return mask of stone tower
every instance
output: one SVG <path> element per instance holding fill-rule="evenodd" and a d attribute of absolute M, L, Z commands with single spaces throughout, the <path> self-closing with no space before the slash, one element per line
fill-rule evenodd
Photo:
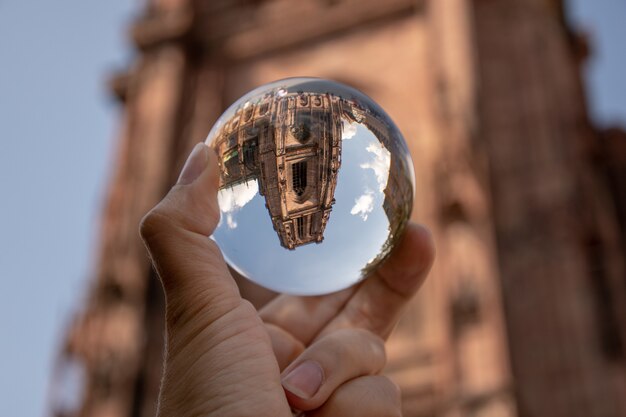
<path fill-rule="evenodd" d="M 236 110 L 232 116 L 216 133 L 213 145 L 217 151 L 221 174 L 220 185 L 221 197 L 234 192 L 233 186 L 250 186 L 249 181 L 255 181 L 261 195 L 265 197 L 265 203 L 281 245 L 290 250 L 309 243 L 322 242 L 324 231 L 334 204 L 334 192 L 341 161 L 342 117 L 346 112 L 341 109 L 349 105 L 331 94 L 285 93 L 279 95 L 267 93 L 259 103 L 249 103 Z"/>
<path fill-rule="evenodd" d="M 88 300 L 69 330 L 54 383 L 62 387 L 66 375 L 79 375 L 84 390 L 70 393 L 76 404 L 60 401 L 52 405 L 57 416 L 153 417 L 158 392 L 163 335 L 163 296 L 137 234 L 138 221 L 169 189 L 193 145 L 203 139 L 224 108 L 253 87 L 278 78 L 301 75 L 335 79 L 362 90 L 388 111 L 407 139 L 416 167 L 417 189 L 412 217 L 433 229 L 439 254 L 429 281 L 411 305 L 388 344 L 389 363 L 386 372 L 402 386 L 405 416 L 625 417 L 626 411 L 626 288 L 624 257 L 626 252 L 625 137 L 619 130 L 597 133 L 588 120 L 579 72 L 588 48 L 565 24 L 562 0 L 150 0 L 131 30 L 138 56 L 129 71 L 115 78 L 111 84 L 125 106 L 115 167 L 103 216 L 98 259 Z M 255 295 L 252 301 L 260 305 L 272 295 Z M 252 294 L 249 283 L 241 282 L 243 293 Z"/>

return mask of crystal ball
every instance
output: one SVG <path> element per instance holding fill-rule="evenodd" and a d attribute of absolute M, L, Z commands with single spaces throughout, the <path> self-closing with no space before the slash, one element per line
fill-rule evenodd
<path fill-rule="evenodd" d="M 404 230 L 411 213 L 415 182 L 413 166 L 407 146 L 400 132 L 388 115 L 370 98 L 351 87 L 332 81 L 314 78 L 290 78 L 266 84 L 244 95 L 227 109 L 210 131 L 206 142 L 217 152 L 220 174 L 218 196 L 221 218 L 212 238 L 216 241 L 229 265 L 241 275 L 262 286 L 278 292 L 300 295 L 319 295 L 344 289 L 366 278 L 390 253 Z"/>

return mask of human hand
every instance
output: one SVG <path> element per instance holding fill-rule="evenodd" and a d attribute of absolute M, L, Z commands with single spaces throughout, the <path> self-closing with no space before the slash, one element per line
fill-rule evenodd
<path fill-rule="evenodd" d="M 290 405 L 301 410 L 313 410 L 306 416 L 400 416 L 399 394 L 395 385 L 385 377 L 377 375 L 385 363 L 383 339 L 389 335 L 407 302 L 417 290 L 429 270 L 433 255 L 432 244 L 427 231 L 419 226 L 409 225 L 403 239 L 392 255 L 374 275 L 355 287 L 326 296 L 312 297 L 279 296 L 258 313 L 249 302 L 243 300 L 215 242 L 209 239 L 219 220 L 217 200 L 217 164 L 215 154 L 204 144 L 197 144 L 190 156 L 177 183 L 168 194 L 142 221 L 141 233 L 163 285 L 166 301 L 166 340 L 165 363 L 159 402 L 159 416 L 291 416 Z"/>

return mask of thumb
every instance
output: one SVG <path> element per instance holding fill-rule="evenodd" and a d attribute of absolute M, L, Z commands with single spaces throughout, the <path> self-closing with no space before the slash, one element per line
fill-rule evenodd
<path fill-rule="evenodd" d="M 217 202 L 218 174 L 217 158 L 214 152 L 202 142 L 194 147 L 183 168 L 177 183 L 162 200 L 141 221 L 140 232 L 163 285 L 167 303 L 168 319 L 178 320 L 189 310 L 193 316 L 200 308 L 209 320 L 216 319 L 238 305 L 241 301 L 238 289 L 228 270 L 221 254 L 215 242 L 208 238 L 214 230 L 219 220 L 219 210 Z"/>
<path fill-rule="evenodd" d="M 193 149 L 181 173 L 177 183 L 160 203 L 147 214 L 142 221 L 140 231 L 163 285 L 166 301 L 166 340 L 165 363 L 159 402 L 159 416 L 205 415 L 236 416 L 258 415 L 258 409 L 267 410 L 267 416 L 287 415 L 288 405 L 280 382 L 279 369 L 272 351 L 271 342 L 256 311 L 250 303 L 243 300 L 215 242 L 209 238 L 219 221 L 219 213 L 217 201 L 218 175 L 217 156 L 202 142 Z"/>

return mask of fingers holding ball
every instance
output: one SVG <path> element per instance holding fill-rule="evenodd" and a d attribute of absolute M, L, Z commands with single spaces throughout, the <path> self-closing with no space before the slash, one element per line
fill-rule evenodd
<path fill-rule="evenodd" d="M 401 397 L 399 387 L 387 377 L 379 375 L 373 375 L 356 378 L 344 384 L 337 389 L 323 406 L 315 410 L 303 414 L 307 417 L 327 417 L 348 416 L 371 417 L 402 417 Z"/>
<path fill-rule="evenodd" d="M 383 340 L 371 332 L 361 329 L 340 329 L 329 334 L 315 342 L 310 346 L 282 372 L 282 383 L 289 401 L 293 407 L 302 410 L 312 410 L 321 406 L 331 397 L 336 390 L 348 381 L 361 376 L 378 374 L 385 365 L 386 357 Z"/>

